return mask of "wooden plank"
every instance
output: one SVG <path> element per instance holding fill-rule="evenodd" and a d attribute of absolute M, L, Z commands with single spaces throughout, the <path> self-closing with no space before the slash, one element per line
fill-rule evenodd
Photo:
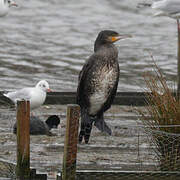
<path fill-rule="evenodd" d="M 140 180 L 163 180 L 178 179 L 180 176 L 180 172 L 173 172 L 163 171 L 165 172 L 159 171 L 106 171 L 84 170 L 77 170 L 76 173 L 76 178 L 79 180 L 103 180 L 124 180 L 124 179 L 131 180 L 137 179 Z M 60 174 L 57 178 L 59 180 L 61 180 Z"/>
<path fill-rule="evenodd" d="M 30 105 L 29 101 L 25 101 L 23 100 L 17 102 L 17 162 L 16 175 L 22 179 L 30 179 L 30 137 L 29 132 L 30 132 L 29 128 L 30 120 Z"/>
<path fill-rule="evenodd" d="M 146 96 L 144 92 L 118 92 L 113 103 L 113 104 L 126 105 L 136 105 L 141 106 L 145 105 Z M 48 94 L 45 103 L 46 104 L 72 104 L 76 103 L 76 92 L 51 92 L 49 93 Z"/>
<path fill-rule="evenodd" d="M 124 105 L 132 105 L 141 106 L 145 105 L 146 95 L 144 92 L 118 92 L 113 103 L 113 104 Z M 51 92 L 47 94 L 47 98 L 46 99 L 45 104 L 49 105 L 52 104 L 63 104 L 61 105 L 68 104 L 76 104 L 76 92 Z M 0 92 L 0 104 L 6 105 L 13 105 L 13 102 L 12 102 L 6 97 L 1 94 L 4 92 Z"/>
<path fill-rule="evenodd" d="M 66 129 L 66 133 L 64 147 L 63 167 L 62 175 L 62 179 L 65 180 L 75 180 L 76 170 L 76 160 L 77 152 L 78 134 L 79 123 L 80 113 L 80 107 L 77 105 L 67 105 L 67 116 Z"/>

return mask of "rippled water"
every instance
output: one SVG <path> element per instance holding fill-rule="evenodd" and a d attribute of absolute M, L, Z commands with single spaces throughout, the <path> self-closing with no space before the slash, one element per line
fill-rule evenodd
<path fill-rule="evenodd" d="M 140 9 L 136 8 L 136 3 L 142 0 L 121 0 L 117 1 L 111 0 L 81 0 L 77 1 L 73 0 L 16 0 L 19 5 L 19 8 L 12 8 L 9 15 L 0 19 L 0 76 L 1 90 L 10 90 L 24 87 L 25 86 L 32 86 L 41 79 L 47 79 L 52 89 L 56 91 L 75 91 L 77 86 L 77 81 L 79 72 L 86 59 L 93 53 L 93 49 L 94 41 L 99 31 L 106 29 L 111 29 L 123 34 L 132 34 L 133 38 L 120 41 L 116 43 L 119 50 L 119 61 L 121 72 L 120 80 L 118 88 L 119 91 L 141 91 L 145 85 L 142 78 L 143 72 L 151 70 L 153 64 L 148 52 L 153 54 L 159 66 L 165 74 L 168 80 L 173 81 L 176 79 L 177 65 L 176 55 L 177 49 L 177 42 L 176 21 L 166 17 L 152 17 L 152 9 Z"/>

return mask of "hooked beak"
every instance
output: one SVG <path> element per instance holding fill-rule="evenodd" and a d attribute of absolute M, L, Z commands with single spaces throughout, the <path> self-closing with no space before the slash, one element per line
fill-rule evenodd
<path fill-rule="evenodd" d="M 48 87 L 47 92 L 51 92 L 53 91 L 49 88 Z"/>
<path fill-rule="evenodd" d="M 119 40 L 128 38 L 132 38 L 132 36 L 130 35 L 120 35 L 116 36 L 112 36 L 111 39 L 112 42 L 115 42 Z"/>

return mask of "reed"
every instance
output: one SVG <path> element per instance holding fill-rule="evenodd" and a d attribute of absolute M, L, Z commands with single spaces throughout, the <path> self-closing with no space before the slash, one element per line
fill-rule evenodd
<path fill-rule="evenodd" d="M 156 154 L 160 164 L 160 169 L 164 171 L 175 171 L 180 169 L 180 101 L 176 93 L 172 93 L 172 90 L 168 86 L 166 80 L 163 75 L 161 71 L 155 63 L 155 67 L 152 73 L 144 73 L 144 79 L 146 84 L 147 90 L 146 88 L 147 102 L 146 111 L 138 110 L 141 115 L 141 119 L 146 128 L 146 132 L 151 135 L 150 136 L 151 141 L 154 145 Z"/>

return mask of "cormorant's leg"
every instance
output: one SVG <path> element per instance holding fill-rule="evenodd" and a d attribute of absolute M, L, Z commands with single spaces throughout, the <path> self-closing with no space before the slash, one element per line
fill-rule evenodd
<path fill-rule="evenodd" d="M 85 143 L 88 143 L 92 127 L 93 120 L 89 114 L 88 113 L 86 109 L 81 109 L 81 128 L 79 136 L 79 142 L 80 144 L 83 140 L 84 137 Z"/>
<path fill-rule="evenodd" d="M 91 122 L 88 122 L 85 126 L 85 136 L 84 137 L 86 145 L 87 144 L 89 140 L 91 133 L 93 121 L 91 119 Z"/>
<path fill-rule="evenodd" d="M 84 123 L 81 123 L 81 129 L 79 135 L 79 143 L 81 143 L 85 134 L 85 127 Z"/>
<path fill-rule="evenodd" d="M 111 130 L 106 123 L 105 123 L 103 114 L 100 115 L 99 114 L 95 120 L 95 124 L 94 124 L 101 132 L 105 132 L 110 135 L 112 134 L 112 131 Z"/>

